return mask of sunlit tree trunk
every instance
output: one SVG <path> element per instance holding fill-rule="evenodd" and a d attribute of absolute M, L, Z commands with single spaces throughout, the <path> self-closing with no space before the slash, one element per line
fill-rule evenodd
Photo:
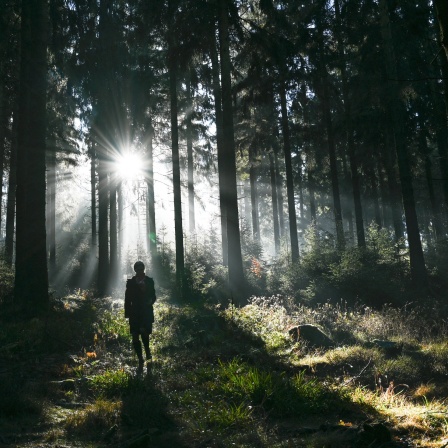
<path fill-rule="evenodd" d="M 286 182 L 288 205 L 289 227 L 291 250 L 291 258 L 293 262 L 299 261 L 299 250 L 297 228 L 297 219 L 295 206 L 294 187 L 291 152 L 290 135 L 286 99 L 286 87 L 283 82 L 280 88 L 281 114 L 281 118 L 283 141 L 284 156 L 285 160 Z"/>
<path fill-rule="evenodd" d="M 283 188 L 283 177 L 280 173 L 279 163 L 279 159 L 278 154 L 280 149 L 276 139 L 274 142 L 274 162 L 275 172 L 277 191 L 278 204 L 279 224 L 280 237 L 282 240 L 285 236 L 285 227 L 284 216 L 283 209 L 284 211 Z M 276 125 L 276 131 L 274 134 L 276 137 L 278 134 L 278 130 Z"/>
<path fill-rule="evenodd" d="M 15 225 L 16 195 L 16 189 L 17 149 L 18 127 L 18 109 L 16 104 L 15 106 L 13 116 L 12 131 L 11 146 L 9 166 L 8 192 L 7 195 L 6 227 L 5 246 L 5 260 L 7 264 L 11 266 L 13 262 Z"/>
<path fill-rule="evenodd" d="M 0 60 L 0 231 L 1 229 L 1 224 L 5 213 L 2 209 L 3 203 L 3 187 L 4 167 L 5 145 L 5 133 L 7 123 L 6 116 L 6 108 L 4 92 L 3 73 L 3 64 Z"/>
<path fill-rule="evenodd" d="M 117 187 L 117 215 L 118 231 L 117 238 L 118 250 L 117 248 L 118 254 L 118 259 L 121 266 L 123 252 L 122 250 L 123 246 L 123 223 L 124 212 L 123 189 L 123 180 L 119 180 Z"/>
<path fill-rule="evenodd" d="M 110 0 L 100 0 L 99 29 L 99 37 L 98 41 L 99 49 L 99 59 L 98 70 L 96 74 L 99 83 L 96 125 L 96 138 L 97 144 L 96 149 L 98 161 L 98 286 L 98 292 L 101 297 L 108 293 L 110 267 L 109 248 L 108 210 L 109 206 L 108 168 L 107 167 L 109 147 L 111 143 L 110 136 L 112 131 L 107 118 L 110 113 L 110 109 L 109 102 L 111 93 L 110 88 L 111 77 L 110 54 L 108 56 L 110 27 Z"/>
<path fill-rule="evenodd" d="M 104 154 L 105 148 L 98 148 L 98 293 L 102 296 L 107 294 L 110 267 L 109 254 L 109 241 L 108 218 L 108 187 L 107 170 L 105 156 Z"/>
<path fill-rule="evenodd" d="M 279 224 L 278 207 L 277 186 L 276 182 L 275 169 L 274 156 L 272 150 L 269 153 L 270 182 L 271 186 L 271 195 L 273 215 L 274 244 L 275 246 L 275 256 L 279 255 L 280 251 L 280 239 Z"/>
<path fill-rule="evenodd" d="M 172 157 L 173 177 L 174 209 L 175 233 L 176 261 L 176 281 L 177 293 L 183 296 L 184 256 L 183 233 L 181 193 L 180 167 L 179 150 L 178 123 L 177 75 L 176 47 L 173 32 L 170 32 L 168 39 L 169 88 L 170 94 L 170 108 L 171 130 Z M 171 5 L 172 1 L 169 4 Z"/>
<path fill-rule="evenodd" d="M 222 101 L 222 97 L 219 73 L 220 69 L 217 50 L 216 47 L 215 30 L 213 25 L 211 36 L 210 54 L 212 65 L 213 89 L 215 114 L 216 128 L 217 151 L 218 165 L 219 192 L 220 210 L 220 214 L 222 250 L 223 265 L 228 267 L 228 250 L 227 227 L 227 216 L 225 202 L 225 196 L 224 191 L 225 179 L 223 155 L 224 155 L 223 142 L 223 134 Z"/>
<path fill-rule="evenodd" d="M 50 273 L 54 275 L 56 267 L 56 188 L 56 145 L 55 140 L 53 137 L 50 141 L 51 143 L 48 152 L 47 163 L 48 161 L 47 178 L 47 231 Z"/>
<path fill-rule="evenodd" d="M 245 302 L 245 283 L 242 259 L 238 211 L 237 185 L 236 178 L 236 159 L 234 137 L 233 112 L 231 81 L 231 66 L 229 42 L 228 0 L 218 0 L 219 33 L 221 65 L 222 100 L 223 154 L 221 161 L 224 165 L 223 173 L 224 189 L 223 193 L 227 219 L 228 261 L 229 282 L 233 297 L 241 304 Z"/>
<path fill-rule="evenodd" d="M 259 215 L 258 200 L 257 177 L 257 166 L 256 153 L 254 148 L 250 147 L 249 149 L 250 169 L 249 167 L 250 187 L 251 208 L 252 222 L 252 228 L 254 241 L 260 244 L 260 236 Z"/>
<path fill-rule="evenodd" d="M 310 221 L 312 225 L 316 225 L 317 223 L 316 203 L 315 194 L 315 189 L 314 170 L 311 163 L 308 162 L 307 167 L 307 171 L 308 185 L 310 208 L 309 206 L 310 212 Z"/>
<path fill-rule="evenodd" d="M 109 274 L 112 279 L 116 278 L 118 271 L 119 262 L 118 257 L 118 234 L 117 217 L 118 219 L 117 210 L 117 185 L 118 185 L 116 173 L 112 172 L 109 177 L 109 206 L 110 214 L 109 218 L 110 234 L 110 272 Z"/>
<path fill-rule="evenodd" d="M 97 241 L 97 215 L 96 192 L 96 158 L 95 143 L 91 138 L 89 150 L 90 158 L 90 174 L 91 196 L 90 205 L 91 211 L 91 243 L 92 249 L 96 251 Z"/>
<path fill-rule="evenodd" d="M 44 0 L 22 0 L 21 63 L 18 142 L 17 179 L 17 222 L 15 276 L 14 291 L 15 299 L 23 304 L 27 313 L 34 314 L 47 310 L 49 302 L 45 218 L 46 182 L 45 164 L 47 60 L 48 3 Z"/>
<path fill-rule="evenodd" d="M 152 124 L 152 120 L 150 117 L 149 130 L 146 159 L 147 163 L 146 181 L 147 187 L 147 210 L 148 232 L 148 247 L 153 270 L 156 268 L 157 248 L 156 218 L 155 209 L 154 180 L 153 142 L 154 130 Z"/>
<path fill-rule="evenodd" d="M 423 289 L 427 287 L 428 283 L 427 273 L 422 248 L 416 211 L 411 172 L 403 130 L 404 129 L 403 108 L 395 86 L 390 86 L 388 97 L 390 100 L 389 105 L 392 115 L 395 137 L 395 144 L 402 190 L 403 204 L 405 212 L 408 244 L 409 242 L 411 275 L 415 286 Z M 388 78 L 392 80 L 398 79 L 398 73 L 391 32 L 387 0 L 380 0 L 380 16 L 381 33 L 384 45 L 386 70 Z"/>
<path fill-rule="evenodd" d="M 243 181 L 242 190 L 243 199 L 244 203 L 244 211 L 243 218 L 245 223 L 250 223 L 251 219 L 251 206 L 250 195 L 251 197 L 250 179 L 245 178 Z"/>
<path fill-rule="evenodd" d="M 186 127 L 187 149 L 188 190 L 189 219 L 189 228 L 190 234 L 195 234 L 195 215 L 194 182 L 194 172 L 193 149 L 193 132 L 192 125 L 193 101 L 191 91 L 191 68 L 187 76 L 187 108 Z"/>

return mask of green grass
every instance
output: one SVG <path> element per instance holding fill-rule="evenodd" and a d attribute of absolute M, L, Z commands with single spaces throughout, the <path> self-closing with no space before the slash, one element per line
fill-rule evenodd
<path fill-rule="evenodd" d="M 122 310 L 111 310 L 107 302 L 79 292 L 55 303 L 50 320 L 40 319 L 27 322 L 9 319 L 0 322 L 0 361 L 7 361 L 11 370 L 0 371 L 0 434 L 17 434 L 17 448 L 33 443 L 45 448 L 59 444 L 63 446 L 98 447 L 136 445 L 193 447 L 197 446 L 288 447 L 356 446 L 357 429 L 367 420 L 385 422 L 395 438 L 408 437 L 416 447 L 440 448 L 448 437 L 446 410 L 448 353 L 443 331 L 432 339 L 425 329 L 423 316 L 416 329 L 417 317 L 414 312 L 386 308 L 382 311 L 328 304 L 310 308 L 276 297 L 256 297 L 245 307 L 223 309 L 219 306 L 196 303 L 180 306 L 161 301 L 156 304 L 156 318 L 151 343 L 154 359 L 152 371 L 142 377 L 136 374 L 137 363 Z M 290 340 L 287 331 L 290 325 L 307 322 L 319 325 L 335 339 L 337 347 L 330 349 L 315 348 Z M 403 352 L 392 356 L 370 342 L 378 337 L 403 342 Z M 379 375 L 394 383 L 381 383 L 386 387 L 378 388 Z M 30 435 L 19 435 L 24 424 L 30 428 Z M 59 333 L 63 340 L 54 340 Z"/>

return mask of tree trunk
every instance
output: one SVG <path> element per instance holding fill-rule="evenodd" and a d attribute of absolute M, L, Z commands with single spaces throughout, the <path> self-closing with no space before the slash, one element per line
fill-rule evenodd
<path fill-rule="evenodd" d="M 179 151 L 178 122 L 177 82 L 177 69 L 176 50 L 173 33 L 170 33 L 169 37 L 168 50 L 170 101 L 171 132 L 172 152 L 173 182 L 174 204 L 175 237 L 176 257 L 176 282 L 177 292 L 183 299 L 184 255 L 182 215 L 181 192 L 180 166 Z"/>
<path fill-rule="evenodd" d="M 297 221 L 295 205 L 294 188 L 290 140 L 289 125 L 286 101 L 286 88 L 283 82 L 280 88 L 281 112 L 281 116 L 283 139 L 283 144 L 285 161 L 286 181 L 288 204 L 289 227 L 290 231 L 291 254 L 292 262 L 295 262 L 299 260 L 299 250 L 297 228 Z"/>
<path fill-rule="evenodd" d="M 221 64 L 222 102 L 223 153 L 221 160 L 224 165 L 223 173 L 224 187 L 224 201 L 227 218 L 227 230 L 228 250 L 229 284 L 234 299 L 240 304 L 245 303 L 245 283 L 241 250 L 241 242 L 239 224 L 236 173 L 236 160 L 234 136 L 233 113 L 231 81 L 231 66 L 229 42 L 228 0 L 218 0 L 219 33 Z"/>
<path fill-rule="evenodd" d="M 283 209 L 284 211 L 283 188 L 283 178 L 280 173 L 279 162 L 278 154 L 280 149 L 275 139 L 274 146 L 274 161 L 277 192 L 278 204 L 279 221 L 280 239 L 284 239 L 285 235 L 285 227 L 284 216 Z M 278 130 L 275 134 L 277 136 L 278 134 Z"/>
<path fill-rule="evenodd" d="M 271 194 L 272 205 L 273 213 L 273 223 L 274 235 L 275 255 L 278 256 L 280 252 L 280 237 L 279 228 L 278 209 L 277 186 L 276 182 L 275 169 L 274 156 L 272 152 L 269 152 L 270 172 Z"/>
<path fill-rule="evenodd" d="M 146 181 L 147 187 L 147 212 L 149 253 L 151 258 L 152 269 L 156 270 L 157 246 L 156 219 L 155 210 L 154 180 L 153 142 L 154 130 L 152 124 L 152 120 L 150 117 L 149 128 L 149 134 L 146 159 L 147 163 Z"/>
<path fill-rule="evenodd" d="M 6 103 L 4 95 L 3 70 L 3 63 L 4 62 L 0 61 L 0 238 L 2 237 L 1 230 L 1 224 L 4 212 L 2 212 L 3 198 L 3 187 L 4 167 L 5 145 L 5 132 L 7 124 L 6 113 Z"/>
<path fill-rule="evenodd" d="M 187 158 L 188 180 L 188 193 L 189 215 L 189 231 L 192 236 L 195 232 L 195 211 L 194 188 L 194 173 L 193 150 L 193 132 L 192 125 L 193 103 L 191 92 L 191 68 L 187 76 L 187 108 L 186 127 L 187 149 Z"/>
<path fill-rule="evenodd" d="M 118 272 L 119 261 L 118 256 L 118 237 L 117 214 L 117 187 L 118 183 L 117 174 L 112 172 L 109 177 L 109 206 L 110 214 L 109 218 L 110 234 L 110 272 L 109 274 L 111 279 L 116 279 Z"/>
<path fill-rule="evenodd" d="M 250 181 L 250 188 L 252 223 L 253 237 L 255 242 L 259 244 L 261 243 L 260 236 L 259 217 L 258 200 L 257 177 L 257 167 L 256 154 L 254 149 L 251 146 L 249 149 L 250 167 L 249 171 Z"/>
<path fill-rule="evenodd" d="M 16 103 L 13 114 L 12 133 L 10 159 L 7 201 L 6 224 L 5 251 L 5 262 L 11 267 L 13 263 L 14 245 L 16 200 L 16 195 L 17 179 L 16 175 L 17 169 L 17 156 L 18 134 L 18 104 Z"/>
<path fill-rule="evenodd" d="M 33 315 L 47 310 L 49 302 L 46 236 L 45 220 L 46 180 L 45 166 L 46 110 L 47 46 L 48 7 L 46 0 L 22 0 L 21 64 L 18 144 L 17 175 L 17 220 L 15 278 L 14 293 L 16 301 L 22 303 L 29 314 Z"/>
<path fill-rule="evenodd" d="M 222 103 L 222 97 L 219 74 L 220 69 L 219 64 L 218 55 L 216 47 L 215 30 L 213 26 L 211 37 L 210 54 L 212 65 L 213 89 L 216 124 L 217 153 L 218 165 L 219 192 L 220 210 L 221 233 L 223 266 L 228 266 L 228 249 L 227 226 L 227 215 L 225 205 L 225 195 L 224 190 L 225 182 L 224 163 L 223 159 L 224 153 L 223 132 Z"/>
<path fill-rule="evenodd" d="M 96 75 L 99 86 L 98 93 L 96 140 L 97 144 L 96 148 L 98 160 L 98 286 L 98 292 L 101 297 L 108 293 L 110 274 L 109 241 L 108 215 L 109 207 L 108 165 L 110 154 L 109 155 L 112 138 L 112 126 L 110 118 L 111 109 L 110 102 L 112 93 L 110 87 L 111 83 L 112 71 L 110 56 L 108 53 L 110 49 L 111 20 L 110 15 L 111 0 L 100 0 L 99 27 L 99 57 L 100 61 Z"/>
<path fill-rule="evenodd" d="M 395 85 L 389 87 L 389 106 L 391 110 L 395 136 L 395 142 L 400 178 L 402 189 L 402 193 L 410 255 L 410 263 L 412 279 L 416 287 L 424 289 L 428 286 L 428 280 L 421 242 L 414 197 L 411 172 L 403 130 L 404 128 L 404 121 L 403 117 L 404 111 Z M 386 70 L 388 78 L 393 80 L 398 78 L 398 74 L 392 39 L 388 9 L 387 0 L 380 0 L 381 28 L 381 33 L 384 45 Z"/>
<path fill-rule="evenodd" d="M 47 179 L 47 230 L 48 240 L 49 262 L 49 269 L 52 276 L 56 271 L 56 203 L 56 143 L 54 137 L 51 140 L 51 147 L 49 147 Z"/>
<path fill-rule="evenodd" d="M 90 173 L 91 195 L 91 244 L 92 248 L 96 251 L 97 241 L 97 223 L 96 188 L 96 157 L 95 144 L 92 138 L 91 140 L 89 149 L 90 157 Z"/>

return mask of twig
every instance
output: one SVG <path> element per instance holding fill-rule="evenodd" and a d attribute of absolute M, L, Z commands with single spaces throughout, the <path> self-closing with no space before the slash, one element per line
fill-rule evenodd
<path fill-rule="evenodd" d="M 360 377 L 364 372 L 370 364 L 372 360 L 371 357 L 368 362 L 364 368 L 359 372 L 359 374 L 353 377 L 346 381 L 342 384 L 343 387 L 348 385 L 348 384 L 356 379 L 360 378 Z"/>

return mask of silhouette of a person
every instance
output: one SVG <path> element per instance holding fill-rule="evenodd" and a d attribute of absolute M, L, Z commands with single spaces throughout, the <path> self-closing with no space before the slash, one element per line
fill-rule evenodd
<path fill-rule="evenodd" d="M 135 276 L 127 280 L 125 296 L 125 317 L 129 318 L 130 332 L 132 336 L 132 343 L 139 361 L 139 372 L 143 371 L 144 362 L 142 348 L 142 342 L 145 352 L 147 364 L 153 359 L 149 347 L 149 336 L 152 332 L 152 325 L 154 321 L 154 316 L 153 305 L 156 300 L 155 288 L 153 279 L 145 275 L 145 264 L 141 261 L 137 261 L 134 265 Z"/>

